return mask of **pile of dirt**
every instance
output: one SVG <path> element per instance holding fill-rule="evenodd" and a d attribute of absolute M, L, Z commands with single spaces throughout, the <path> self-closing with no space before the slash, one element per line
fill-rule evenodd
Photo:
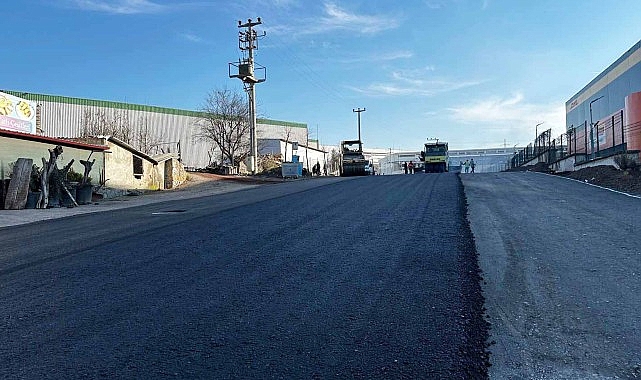
<path fill-rule="evenodd" d="M 556 173 L 559 175 L 593 184 L 607 188 L 631 194 L 641 195 L 641 172 L 640 168 L 624 170 L 619 170 L 612 166 L 604 165 L 581 169 L 573 172 Z"/>

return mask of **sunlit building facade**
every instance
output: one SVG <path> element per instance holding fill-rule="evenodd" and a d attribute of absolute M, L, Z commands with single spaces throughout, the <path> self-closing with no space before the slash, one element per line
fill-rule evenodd
<path fill-rule="evenodd" d="M 641 150 L 641 40 L 566 102 L 566 124 L 568 135 L 568 143 L 569 153 L 577 155 L 577 162 L 605 157 L 626 150 Z"/>
<path fill-rule="evenodd" d="M 158 152 L 149 152 L 154 154 L 170 152 L 179 153 L 184 166 L 188 168 L 203 168 L 215 161 L 220 161 L 220 154 L 212 148 L 212 144 L 199 137 L 201 112 L 186 110 L 118 102 L 31 93 L 8 90 L 0 90 L 2 92 L 28 100 L 36 104 L 37 122 L 37 133 L 48 137 L 63 138 L 71 138 L 80 136 L 88 117 L 105 119 L 106 122 L 128 123 L 135 130 L 142 127 L 146 128 L 154 134 L 156 140 L 160 142 L 157 147 Z M 306 141 L 308 133 L 307 124 L 266 119 L 257 119 L 257 138 L 266 139 L 273 138 L 277 139 L 284 138 L 289 134 L 289 141 Z"/>

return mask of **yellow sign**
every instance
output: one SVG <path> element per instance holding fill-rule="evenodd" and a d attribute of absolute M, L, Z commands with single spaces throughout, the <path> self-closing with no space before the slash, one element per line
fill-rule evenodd
<path fill-rule="evenodd" d="M 0 128 L 27 133 L 36 133 L 36 103 L 1 92 L 0 93 Z"/>

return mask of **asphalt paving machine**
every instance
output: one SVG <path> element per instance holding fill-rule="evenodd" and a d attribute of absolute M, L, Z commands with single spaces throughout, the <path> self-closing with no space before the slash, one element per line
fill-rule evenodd
<path fill-rule="evenodd" d="M 420 154 L 421 161 L 423 162 L 425 173 L 441 173 L 447 171 L 448 151 L 448 142 L 440 142 L 437 140 L 429 140 L 424 145 L 424 149 Z"/>
<path fill-rule="evenodd" d="M 362 142 L 359 140 L 347 140 L 341 142 L 340 170 L 340 174 L 342 177 L 355 176 L 364 176 L 369 174 L 368 168 L 369 164 L 363 153 L 362 146 Z"/>

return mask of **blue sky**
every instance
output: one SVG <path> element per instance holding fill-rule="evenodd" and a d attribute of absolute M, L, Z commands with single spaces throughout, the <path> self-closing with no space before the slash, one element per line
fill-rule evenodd
<path fill-rule="evenodd" d="M 392 1 L 373 0 L 327 1 L 280 0 L 212 1 L 136 0 L 18 0 L 3 3 L 3 43 L 0 47 L 0 89 L 136 103 L 192 110 L 200 110 L 208 93 L 221 88 L 243 91 L 239 80 L 228 78 L 228 63 L 239 59 L 237 21 L 261 17 L 263 24 L 256 29 L 267 32 L 256 53 L 256 62 L 267 67 L 267 81 L 257 85 L 258 108 L 261 117 L 307 123 L 312 137 L 327 145 L 357 137 L 357 118 L 353 108 L 367 108 L 361 115 L 361 135 L 366 147 L 418 150 L 428 136 L 450 141 L 450 149 L 460 149 L 526 145 L 535 139 L 535 125 L 541 122 L 557 136 L 565 130 L 564 102 L 641 39 L 641 0 L 602 1 L 516 0 L 414 0 Z"/>

